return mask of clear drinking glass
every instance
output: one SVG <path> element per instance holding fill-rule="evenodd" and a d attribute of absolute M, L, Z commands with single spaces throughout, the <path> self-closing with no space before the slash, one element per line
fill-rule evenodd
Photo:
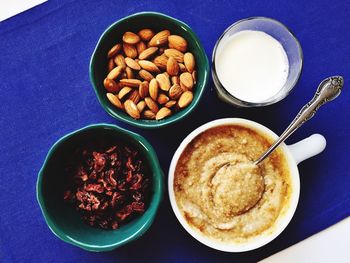
<path fill-rule="evenodd" d="M 233 24 L 225 30 L 216 43 L 213 51 L 212 60 L 212 75 L 216 90 L 219 98 L 224 101 L 235 106 L 242 107 L 256 107 L 269 105 L 280 101 L 288 95 L 296 84 L 300 76 L 303 62 L 303 56 L 300 44 L 296 38 L 288 28 L 278 21 L 270 18 L 262 17 L 253 17 L 241 20 Z M 244 101 L 231 95 L 222 84 L 216 73 L 216 54 L 220 52 L 224 45 L 226 40 L 230 38 L 233 35 L 244 30 L 253 30 L 265 32 L 280 42 L 284 49 L 287 55 L 289 63 L 289 70 L 287 79 L 283 87 L 276 95 L 265 101 L 256 103 Z"/>

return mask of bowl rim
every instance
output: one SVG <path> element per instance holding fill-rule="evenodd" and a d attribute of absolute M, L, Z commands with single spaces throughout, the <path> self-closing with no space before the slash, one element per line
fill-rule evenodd
<path fill-rule="evenodd" d="M 146 232 L 153 223 L 163 196 L 164 186 L 164 176 L 158 158 L 154 149 L 148 141 L 142 136 L 136 133 L 117 126 L 112 124 L 104 123 L 97 123 L 95 124 L 91 124 L 68 133 L 57 140 L 50 148 L 38 173 L 38 176 L 36 184 L 36 198 L 45 221 L 52 233 L 62 240 L 68 243 L 89 251 L 99 252 L 102 251 L 109 251 L 114 249 L 140 237 Z M 128 136 L 143 146 L 147 150 L 147 154 L 152 158 L 149 158 L 151 164 L 154 169 L 152 169 L 158 179 L 153 185 L 153 190 L 154 192 L 151 200 L 152 206 L 152 213 L 149 214 L 148 218 L 145 218 L 140 228 L 130 236 L 109 245 L 93 245 L 82 242 L 69 237 L 55 224 L 49 215 L 47 208 L 44 203 L 44 199 L 42 191 L 42 185 L 43 175 L 49 161 L 53 156 L 58 147 L 72 137 L 75 136 L 81 132 L 97 128 L 110 129 Z M 145 215 L 141 215 L 141 217 Z"/>
<path fill-rule="evenodd" d="M 250 251 L 261 247 L 269 243 L 279 236 L 289 224 L 295 213 L 299 201 L 300 193 L 300 177 L 298 168 L 294 158 L 288 146 L 282 142 L 280 146 L 288 163 L 290 170 L 291 180 L 293 187 L 288 205 L 286 205 L 281 213 L 282 217 L 278 217 L 272 228 L 272 232 L 267 233 L 248 242 L 249 243 L 239 244 L 231 243 L 225 244 L 209 238 L 205 236 L 188 224 L 181 212 L 177 204 L 173 187 L 174 185 L 174 176 L 177 163 L 183 151 L 190 142 L 201 133 L 214 127 L 225 125 L 240 125 L 252 128 L 262 132 L 273 139 L 279 138 L 272 130 L 257 122 L 241 118 L 222 118 L 210 121 L 196 128 L 185 137 L 176 150 L 171 161 L 168 172 L 168 195 L 172 209 L 176 217 L 184 229 L 195 239 L 201 243 L 213 249 L 225 252 L 229 252 L 233 253 Z"/>
<path fill-rule="evenodd" d="M 90 59 L 89 68 L 89 77 L 97 98 L 99 102 L 106 112 L 111 116 L 117 119 L 135 127 L 143 128 L 148 129 L 154 129 L 164 127 L 174 123 L 189 116 L 193 111 L 199 103 L 200 100 L 209 81 L 210 69 L 208 57 L 197 34 L 185 23 L 175 18 L 165 14 L 159 12 L 147 11 L 143 11 L 145 12 L 140 12 L 129 15 L 122 18 L 113 23 L 105 29 L 98 40 Z M 130 117 L 126 116 L 120 115 L 117 109 L 113 110 L 104 103 L 98 93 L 98 89 L 93 76 L 95 71 L 93 66 L 95 62 L 95 55 L 105 37 L 108 32 L 116 26 L 125 21 L 131 18 L 138 17 L 143 17 L 141 16 L 159 17 L 179 25 L 179 26 L 187 31 L 192 36 L 198 47 L 200 53 L 203 57 L 205 61 L 204 69 L 203 71 L 204 79 L 203 83 L 200 88 L 196 87 L 198 90 L 198 96 L 194 98 L 191 104 L 183 111 L 178 113 L 178 115 L 173 115 L 174 118 L 168 119 L 168 118 L 158 121 L 150 121 L 144 122 L 139 120 L 135 120 Z"/>
<path fill-rule="evenodd" d="M 253 16 L 238 20 L 226 28 L 217 40 L 215 44 L 212 52 L 212 56 L 211 60 L 212 64 L 211 74 L 214 82 L 215 89 L 219 96 L 223 96 L 219 94 L 222 93 L 229 98 L 225 98 L 224 101 L 228 103 L 237 107 L 262 107 L 271 105 L 279 102 L 286 98 L 294 89 L 301 77 L 304 65 L 304 57 L 302 48 L 300 42 L 296 36 L 291 29 L 284 24 L 278 20 L 270 17 L 260 16 Z M 262 102 L 251 102 L 239 99 L 230 93 L 226 89 L 217 76 L 215 59 L 218 47 L 221 41 L 228 32 L 233 28 L 240 24 L 251 20 L 258 20 L 269 21 L 274 23 L 284 29 L 291 37 L 295 42 L 298 48 L 299 53 L 300 65 L 297 76 L 293 83 L 291 84 L 289 89 L 284 93 L 279 96 L 279 92 L 267 100 Z"/>

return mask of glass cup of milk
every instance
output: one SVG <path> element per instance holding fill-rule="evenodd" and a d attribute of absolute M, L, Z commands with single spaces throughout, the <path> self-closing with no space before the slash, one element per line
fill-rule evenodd
<path fill-rule="evenodd" d="M 233 105 L 241 107 L 253 107 L 270 105 L 279 101 L 286 97 L 294 87 L 298 80 L 301 73 L 303 60 L 302 50 L 298 41 L 288 28 L 281 23 L 273 19 L 262 17 L 253 17 L 238 21 L 225 30 L 217 42 L 214 48 L 212 60 L 212 75 L 216 90 L 220 99 Z"/>

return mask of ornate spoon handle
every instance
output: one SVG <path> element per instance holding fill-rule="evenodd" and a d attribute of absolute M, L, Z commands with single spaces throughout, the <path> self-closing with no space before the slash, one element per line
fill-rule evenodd
<path fill-rule="evenodd" d="M 254 162 L 256 165 L 263 161 L 280 143 L 287 139 L 290 135 L 307 121 L 311 119 L 319 108 L 326 103 L 338 97 L 341 92 L 344 82 L 343 77 L 339 76 L 333 76 L 324 80 L 320 83 L 314 96 L 299 112 L 291 123 L 282 134 L 259 159 Z"/>

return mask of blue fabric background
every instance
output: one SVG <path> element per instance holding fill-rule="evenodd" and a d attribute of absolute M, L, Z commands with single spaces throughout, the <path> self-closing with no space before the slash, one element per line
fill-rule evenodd
<path fill-rule="evenodd" d="M 44 4 L 0 23 L 0 166 L 1 172 L 0 195 L 0 262 L 215 262 L 249 262 L 264 258 L 317 232 L 350 215 L 350 183 L 349 126 L 350 109 L 349 105 L 350 61 L 350 2 L 346 0 L 330 1 L 326 0 L 262 1 L 237 0 L 230 1 L 57 1 L 51 0 Z M 108 253 L 90 253 L 62 242 L 51 233 L 44 221 L 35 197 L 35 186 L 37 175 L 48 149 L 58 138 L 71 131 L 92 123 L 105 122 L 117 124 L 142 134 L 153 144 L 159 156 L 163 169 L 166 174 L 173 153 L 181 141 L 191 130 L 208 121 L 223 117 L 244 117 L 261 123 L 280 134 L 302 105 L 311 98 L 319 82 L 324 78 L 338 73 L 345 77 L 345 89 L 340 97 L 320 110 L 314 119 L 297 131 L 288 142 L 291 143 L 317 132 L 327 137 L 328 145 L 324 152 L 300 165 L 301 183 L 300 201 L 294 218 L 285 231 L 274 241 L 262 248 L 246 253 L 232 254 L 215 251 L 202 245 L 189 236 L 174 217 L 166 194 L 153 226 L 142 238 L 124 247 Z M 217 99 L 210 83 L 198 108 L 188 119 L 168 128 L 146 131 L 125 125 L 108 116 L 99 104 L 95 96 L 88 77 L 89 60 L 99 36 L 107 26 L 126 15 L 147 10 L 164 12 L 188 23 L 199 36 L 210 58 L 216 40 L 225 28 L 237 20 L 251 16 L 268 16 L 279 20 L 288 26 L 300 40 L 304 54 L 304 65 L 302 77 L 292 94 L 278 104 L 260 109 L 236 109 L 222 103 Z"/>

